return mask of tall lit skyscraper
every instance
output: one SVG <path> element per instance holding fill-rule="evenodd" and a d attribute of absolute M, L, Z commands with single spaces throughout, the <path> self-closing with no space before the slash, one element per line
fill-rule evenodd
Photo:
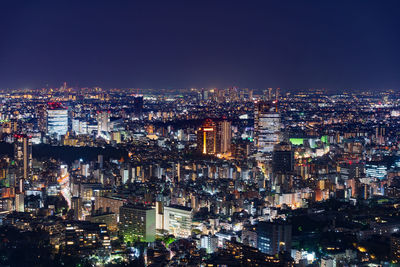
<path fill-rule="evenodd" d="M 30 178 L 31 177 L 32 161 L 32 144 L 28 136 L 26 135 L 15 135 L 14 152 L 14 156 L 19 170 L 18 174 L 20 179 L 21 178 L 22 178 L 26 180 Z"/>
<path fill-rule="evenodd" d="M 155 240 L 156 226 L 156 211 L 153 207 L 139 206 L 129 205 L 125 205 L 120 207 L 120 228 L 123 234 L 125 241 L 134 241 L 138 239 L 148 242 L 152 242 Z"/>
<path fill-rule="evenodd" d="M 105 112 L 99 112 L 97 115 L 98 130 L 98 134 L 99 136 L 101 132 L 109 132 L 110 130 L 110 114 L 111 113 L 103 111 Z"/>
<path fill-rule="evenodd" d="M 47 109 L 46 104 L 40 104 L 37 106 L 36 113 L 37 113 L 38 127 L 39 131 L 44 133 L 47 132 Z"/>
<path fill-rule="evenodd" d="M 260 101 L 255 104 L 255 112 L 254 116 L 255 122 L 255 138 L 257 150 L 258 153 L 270 153 L 273 151 L 274 145 L 279 142 L 280 128 L 280 115 L 277 111 L 276 107 L 274 107 L 273 102 Z"/>
<path fill-rule="evenodd" d="M 198 129 L 197 134 L 197 147 L 199 151 L 203 154 L 214 154 L 217 152 L 216 147 L 216 141 L 217 131 L 215 122 L 214 122 L 210 119 L 206 119 L 200 128 Z"/>
<path fill-rule="evenodd" d="M 192 226 L 192 222 L 193 216 L 191 208 L 176 205 L 172 205 L 164 208 L 164 227 L 168 232 L 176 237 L 181 238 L 188 238 L 191 234 Z"/>
<path fill-rule="evenodd" d="M 15 197 L 15 211 L 19 212 L 23 212 L 25 211 L 24 206 L 24 194 L 23 194 L 19 193 L 21 194 L 16 194 Z"/>
<path fill-rule="evenodd" d="M 67 133 L 68 129 L 68 109 L 64 107 L 63 107 L 61 103 L 55 103 L 53 102 L 48 104 L 47 111 L 47 131 L 49 135 L 55 134 L 59 136 L 61 135 L 65 135 Z"/>
<path fill-rule="evenodd" d="M 217 134 L 216 139 L 217 137 L 216 144 L 216 149 L 217 153 L 225 154 L 230 152 L 231 150 L 231 139 L 232 137 L 231 122 L 225 119 L 221 121 L 217 122 Z"/>

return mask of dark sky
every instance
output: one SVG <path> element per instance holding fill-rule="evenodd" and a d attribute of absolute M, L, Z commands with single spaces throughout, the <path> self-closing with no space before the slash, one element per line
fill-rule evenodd
<path fill-rule="evenodd" d="M 65 81 L 72 85 L 83 86 L 161 88 L 202 87 L 227 87 L 234 86 L 254 88 L 280 87 L 289 88 L 400 88 L 400 1 L 378 0 L 374 1 L 362 0 L 259 0 L 211 0 L 166 0 L 156 1 L 92 0 L 53 0 L 49 1 L 31 0 L 0 0 L 0 88 L 59 86 Z"/>

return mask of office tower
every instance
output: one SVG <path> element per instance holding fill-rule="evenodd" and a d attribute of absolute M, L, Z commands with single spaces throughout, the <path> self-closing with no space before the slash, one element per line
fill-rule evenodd
<path fill-rule="evenodd" d="M 273 172 L 275 173 L 288 174 L 293 172 L 294 170 L 294 151 L 293 151 L 290 143 L 289 143 L 282 142 L 276 145 L 275 145 L 272 157 L 272 164 Z"/>
<path fill-rule="evenodd" d="M 71 209 L 73 209 L 74 213 L 74 220 L 82 220 L 82 198 L 80 197 L 72 197 L 71 204 Z"/>
<path fill-rule="evenodd" d="M 122 183 L 125 184 L 131 181 L 132 177 L 132 173 L 131 169 L 129 165 L 125 165 L 127 166 L 121 168 L 120 170 L 120 174 L 122 178 Z"/>
<path fill-rule="evenodd" d="M 24 208 L 24 194 L 22 193 L 20 193 L 15 195 L 15 211 L 19 212 L 23 212 L 25 211 Z"/>
<path fill-rule="evenodd" d="M 216 124 L 210 119 L 206 119 L 200 128 L 198 129 L 197 134 L 197 145 L 198 151 L 202 153 L 203 154 L 211 154 L 211 155 L 216 153 L 216 133 L 217 135 Z"/>
<path fill-rule="evenodd" d="M 143 96 L 141 95 L 136 95 L 133 100 L 133 102 L 134 114 L 136 118 L 141 119 L 143 115 Z"/>
<path fill-rule="evenodd" d="M 104 112 L 98 112 L 97 115 L 98 131 L 98 135 L 102 134 L 100 133 L 102 132 L 106 132 L 106 133 L 110 131 L 110 113 L 108 112 L 102 111 Z"/>
<path fill-rule="evenodd" d="M 59 103 L 52 102 L 48 104 L 47 111 L 47 130 L 48 134 L 52 135 L 55 134 L 58 136 L 67 134 L 68 128 L 68 109 L 62 106 L 62 105 L 63 104 Z"/>
<path fill-rule="evenodd" d="M 275 221 L 273 222 L 261 222 L 257 225 L 256 229 L 257 235 L 257 248 L 262 252 L 270 255 L 274 255 L 282 251 L 290 252 L 291 248 L 291 237 L 292 233 L 291 225 L 286 222 L 282 221 Z"/>
<path fill-rule="evenodd" d="M 365 172 L 367 177 L 371 177 L 376 178 L 380 180 L 385 179 L 383 178 L 387 177 L 388 169 L 387 163 L 382 161 L 370 161 L 365 164 Z"/>
<path fill-rule="evenodd" d="M 255 113 L 254 115 L 255 125 L 254 129 L 255 133 L 255 141 L 258 153 L 270 153 L 273 151 L 274 145 L 279 142 L 280 126 L 280 115 L 275 109 L 272 102 L 260 101 L 255 104 Z"/>
<path fill-rule="evenodd" d="M 47 132 L 47 109 L 45 104 L 39 104 L 37 107 L 36 111 L 37 113 L 38 127 L 39 131 L 44 133 Z"/>
<path fill-rule="evenodd" d="M 129 205 L 125 205 L 120 207 L 120 229 L 123 234 L 125 242 L 139 240 L 147 242 L 152 242 L 155 240 L 156 222 L 156 211 L 153 207 Z"/>
<path fill-rule="evenodd" d="M 217 129 L 216 138 L 217 138 L 216 143 L 216 152 L 218 153 L 225 154 L 231 152 L 231 141 L 232 135 L 231 122 L 225 119 L 221 120 L 223 121 L 218 121 L 216 125 Z"/>
<path fill-rule="evenodd" d="M 78 254 L 84 255 L 89 251 L 96 250 L 104 252 L 111 249 L 111 243 L 109 235 L 107 229 L 107 225 L 103 223 L 92 223 L 88 221 L 76 221 L 72 222 L 66 223 L 65 227 L 64 242 L 63 247 L 67 255 L 72 255 L 76 256 Z"/>
<path fill-rule="evenodd" d="M 31 178 L 32 162 L 32 144 L 30 138 L 26 135 L 15 135 L 14 152 L 14 157 L 16 161 L 18 167 L 17 178 L 27 180 Z"/>
<path fill-rule="evenodd" d="M 181 238 L 187 238 L 191 235 L 192 225 L 192 217 L 193 219 L 192 209 L 187 207 L 175 205 L 164 207 L 164 229 L 168 231 L 168 232 L 176 237 Z"/>

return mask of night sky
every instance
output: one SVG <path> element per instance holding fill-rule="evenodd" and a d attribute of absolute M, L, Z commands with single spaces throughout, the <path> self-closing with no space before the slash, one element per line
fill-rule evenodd
<path fill-rule="evenodd" d="M 212 0 L 154 1 L 148 0 L 136 1 L 110 0 L 104 1 L 66 0 L 36 1 L 0 0 L 0 88 L 28 88 L 60 86 L 63 80 L 74 86 L 131 87 L 152 88 L 213 87 L 229 87 L 234 86 L 254 88 L 278 87 L 285 88 L 328 88 L 333 90 L 347 88 L 400 88 L 400 1 L 337 0 L 314 0 L 236 1 Z"/>

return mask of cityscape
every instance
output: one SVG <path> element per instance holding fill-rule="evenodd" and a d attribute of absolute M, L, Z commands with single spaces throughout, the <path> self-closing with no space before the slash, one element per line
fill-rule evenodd
<path fill-rule="evenodd" d="M 181 85 L 162 78 L 162 72 L 179 72 L 175 62 L 162 71 L 154 66 L 154 80 L 138 74 L 129 82 L 110 68 L 110 75 L 102 75 L 97 63 L 93 63 L 93 72 L 99 71 L 98 82 L 84 80 L 61 61 L 57 67 L 45 65 L 49 51 L 44 49 L 39 56 L 43 59 L 31 73 L 46 72 L 46 77 L 29 78 L 24 65 L 12 75 L 13 65 L 9 62 L 0 64 L 0 125 L 0 266 L 238 266 L 318 266 L 325 267 L 348 266 L 400 266 L 400 95 L 398 79 L 398 62 L 379 65 L 385 73 L 388 67 L 396 73 L 393 81 L 389 73 L 379 86 L 381 74 L 368 73 L 364 62 L 351 66 L 366 73 L 358 87 L 338 70 L 329 73 L 325 87 L 309 81 L 322 79 L 317 74 L 318 65 L 299 80 L 290 77 L 274 80 L 266 74 L 246 84 L 235 79 L 249 80 L 239 75 L 225 84 L 229 72 L 221 71 L 221 86 L 213 86 L 199 62 L 198 76 L 204 75 L 204 86 Z M 188 17 L 204 14 L 208 22 L 213 20 L 214 12 L 189 4 L 184 7 L 174 4 L 176 11 L 166 10 L 167 14 L 181 14 L 182 10 L 199 10 L 187 17 L 179 25 L 189 24 L 211 32 L 217 26 L 192 22 Z M 128 10 L 137 10 L 125 4 L 115 13 L 116 4 L 107 4 L 100 9 L 116 21 Z M 69 34 L 69 27 L 46 21 L 42 26 L 30 28 L 38 34 L 44 27 L 52 38 L 52 31 Z M 0 47 L 0 58 L 20 60 L 20 51 L 14 53 L 6 41 Z M 42 4 L 43 11 L 38 12 L 34 3 L 27 8 L 43 15 L 49 8 L 60 11 L 59 19 L 68 13 L 55 8 L 68 3 Z M 378 2 L 364 1 L 375 4 L 364 9 L 365 14 L 388 14 L 387 22 L 392 14 L 389 8 L 381 12 Z M 218 21 L 222 31 L 259 36 L 259 32 L 244 33 L 244 28 L 235 28 Z M 312 5 L 328 11 L 332 4 L 302 4 L 298 1 L 294 10 L 310 10 Z M 285 19 L 288 15 L 280 4 L 266 3 Z M 175 25 L 176 20 L 164 21 L 189 39 L 194 36 Z M 247 5 L 232 4 L 228 10 L 250 12 Z M 111 34 L 100 21 L 93 32 Z M 77 18 L 80 29 L 90 24 L 90 19 Z M 397 53 L 389 48 L 376 54 L 391 53 L 396 61 L 399 55 L 396 46 Z M 70 9 L 86 10 L 86 4 L 73 3 Z M 226 59 L 210 56 L 210 66 Z M 188 75 L 196 85 L 202 78 Z M 79 57 L 94 53 L 84 48 Z M 59 68 L 64 75 L 61 81 L 57 72 L 52 68 Z M 286 80 L 298 81 L 299 86 L 290 86 Z M 358 62 L 366 55 L 356 54 L 353 59 Z M 123 73 L 128 67 L 121 63 L 118 69 Z M 67 51 L 66 43 L 61 43 L 59 49 Z M 253 11 L 268 6 L 259 3 Z M 183 72 L 181 81 L 186 81 L 188 72 Z M 94 76 L 91 69 L 81 75 Z M 164 40 L 179 43 L 172 36 Z M 328 32 L 338 32 L 331 24 Z M 215 47 L 222 43 L 221 39 L 215 39 Z M 300 65 L 293 60 L 292 65 L 301 70 Z M 84 58 L 75 65 L 87 64 Z M 214 9 L 225 7 L 217 3 Z M 151 13 L 161 12 L 151 7 Z M 348 82 L 350 87 L 338 85 Z M 367 51 L 374 56 L 375 49 Z M 371 81 L 371 87 L 363 85 Z M 307 23 L 305 18 L 298 23 Z"/>

